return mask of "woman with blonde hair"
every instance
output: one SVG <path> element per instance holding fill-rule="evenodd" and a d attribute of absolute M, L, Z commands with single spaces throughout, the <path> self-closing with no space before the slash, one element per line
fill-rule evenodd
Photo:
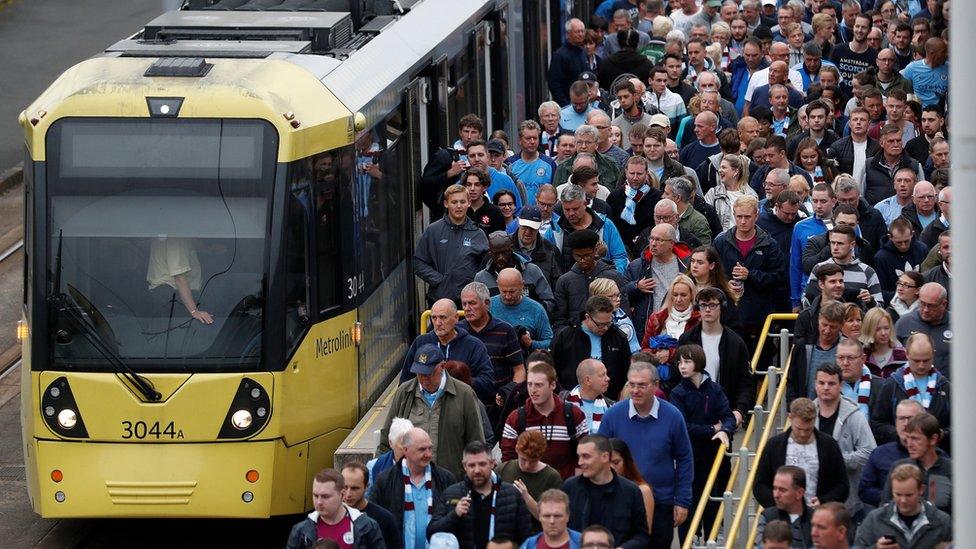
<path fill-rule="evenodd" d="M 661 309 L 648 317 L 641 348 L 646 349 L 650 348 L 649 342 L 651 338 L 661 335 L 667 335 L 677 339 L 684 333 L 690 331 L 700 323 L 700 314 L 693 306 L 697 292 L 696 283 L 688 276 L 680 273 L 670 284 Z M 654 352 L 655 357 L 659 363 L 670 363 L 675 349 L 661 350 Z"/>
<path fill-rule="evenodd" d="M 605 278 L 596 278 L 588 286 L 590 296 L 603 296 L 608 298 L 614 306 L 613 319 L 614 324 L 627 336 L 631 352 L 632 353 L 640 350 L 640 345 L 635 327 L 627 313 L 620 308 L 621 302 L 621 295 L 619 287 L 613 280 Z"/>
<path fill-rule="evenodd" d="M 749 163 L 742 155 L 727 154 L 722 157 L 719 169 L 719 180 L 716 185 L 707 192 L 704 198 L 705 202 L 714 207 L 718 215 L 723 231 L 727 230 L 735 226 L 735 218 L 733 210 L 733 205 L 740 196 L 752 196 L 758 198 L 757 194 L 748 183 L 749 171 Z"/>
<path fill-rule="evenodd" d="M 907 356 L 906 351 L 897 338 L 892 337 L 894 323 L 890 314 L 884 309 L 880 307 L 874 307 L 865 314 L 861 328 L 860 342 L 864 345 L 866 357 L 866 364 L 873 374 L 885 378 L 907 362 Z"/>

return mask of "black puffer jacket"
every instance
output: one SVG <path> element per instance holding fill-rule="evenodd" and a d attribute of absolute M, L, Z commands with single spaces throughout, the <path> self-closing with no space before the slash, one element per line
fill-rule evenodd
<path fill-rule="evenodd" d="M 864 197 L 869 204 L 875 204 L 895 194 L 893 183 L 894 174 L 901 168 L 909 167 L 918 174 L 919 170 L 919 163 L 903 151 L 897 165 L 890 170 L 881 164 L 884 158 L 884 153 L 880 149 L 876 155 L 866 160 L 864 191 Z"/>
<path fill-rule="evenodd" d="M 596 278 L 607 278 L 613 280 L 621 292 L 621 301 L 620 308 L 625 311 L 629 311 L 630 306 L 626 292 L 626 280 L 613 266 L 598 259 L 592 273 L 585 273 L 574 263 L 571 269 L 565 273 L 557 280 L 554 292 L 555 300 L 555 306 L 551 316 L 554 332 L 577 322 L 585 308 L 585 303 L 590 296 L 588 286 Z M 574 381 L 569 387 L 576 386 Z"/>
<path fill-rule="evenodd" d="M 559 331 L 552 340 L 551 349 L 560 387 L 571 388 L 578 384 L 576 369 L 580 362 L 592 356 L 590 339 L 578 323 Z M 608 389 L 605 394 L 616 401 L 626 381 L 627 371 L 630 365 L 631 353 L 627 336 L 615 325 L 611 325 L 608 330 L 601 338 L 602 361 L 605 365 L 610 379 Z"/>
<path fill-rule="evenodd" d="M 853 174 L 854 156 L 854 144 L 851 136 L 847 136 L 834 141 L 829 147 L 827 151 L 827 157 L 837 162 L 840 172 L 849 174 Z M 879 148 L 878 141 L 867 137 L 867 142 L 865 154 L 866 161 L 876 154 Z"/>
<path fill-rule="evenodd" d="M 458 500 L 475 491 L 469 480 L 465 479 L 448 487 L 434 503 L 434 511 L 427 528 L 427 537 L 430 538 L 434 533 L 441 532 L 451 533 L 458 539 L 460 549 L 473 549 L 477 547 L 473 538 L 474 527 L 471 512 L 460 518 L 455 511 Z M 495 502 L 495 535 L 510 538 L 520 545 L 532 532 L 531 516 L 518 490 L 511 484 L 502 482 Z"/>

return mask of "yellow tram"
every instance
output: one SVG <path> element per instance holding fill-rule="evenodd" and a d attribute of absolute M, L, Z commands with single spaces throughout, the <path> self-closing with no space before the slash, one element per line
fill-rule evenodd
<path fill-rule="evenodd" d="M 45 517 L 265 517 L 310 509 L 308 487 L 314 472 L 332 463 L 332 453 L 394 375 L 416 326 L 417 294 L 409 259 L 424 217 L 414 189 L 430 149 L 453 144 L 457 119 L 468 111 L 482 114 L 489 129 L 511 129 L 526 116 L 526 93 L 535 102 L 545 93 L 544 63 L 514 63 L 509 60 L 544 59 L 551 47 L 548 3 L 508 0 L 381 0 L 339 2 L 286 0 L 276 9 L 251 10 L 242 0 L 189 0 L 181 10 L 162 15 L 133 36 L 64 72 L 19 118 L 25 134 L 26 211 L 21 420 L 30 499 L 34 510 Z"/>

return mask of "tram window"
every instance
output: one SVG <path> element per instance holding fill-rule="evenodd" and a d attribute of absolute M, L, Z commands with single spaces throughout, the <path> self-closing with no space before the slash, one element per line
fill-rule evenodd
<path fill-rule="evenodd" d="M 313 201 L 311 185 L 311 160 L 303 160 L 294 163 L 291 167 L 288 201 L 287 223 L 285 235 L 286 305 L 286 342 L 289 353 L 294 350 L 309 324 L 309 262 L 308 257 L 310 220 L 313 216 Z"/>
<path fill-rule="evenodd" d="M 31 284 L 32 274 L 32 264 L 30 260 L 32 251 L 33 234 L 33 162 L 29 150 L 25 150 L 25 156 L 23 166 L 24 190 L 25 194 L 24 201 L 24 245 L 23 249 L 24 257 L 23 286 L 22 299 L 24 304 L 29 306 L 31 302 L 28 298 L 32 288 Z"/>
<path fill-rule="evenodd" d="M 408 145 L 402 142 L 403 124 L 401 112 L 396 112 L 382 124 L 360 136 L 356 144 L 356 194 L 360 234 L 363 253 L 359 270 L 365 281 L 363 290 L 367 296 L 382 282 L 403 259 L 405 255 L 404 235 L 409 232 L 404 222 L 405 210 L 404 199 L 406 194 L 400 176 L 399 155 L 409 154 Z"/>
<path fill-rule="evenodd" d="M 315 238 L 317 273 L 318 307 L 320 314 L 326 315 L 333 309 L 341 306 L 343 302 L 342 283 L 343 277 L 341 245 L 342 239 L 342 210 L 340 202 L 343 189 L 348 188 L 348 176 L 339 169 L 340 162 L 339 155 L 335 152 L 328 152 L 313 157 L 312 164 L 314 178 Z"/>

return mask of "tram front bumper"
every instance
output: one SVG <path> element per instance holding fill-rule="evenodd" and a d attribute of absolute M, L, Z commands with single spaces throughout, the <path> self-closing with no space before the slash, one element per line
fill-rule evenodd
<path fill-rule="evenodd" d="M 35 440 L 36 479 L 32 496 L 34 510 L 44 517 L 207 517 L 261 518 L 270 516 L 276 445 L 281 441 L 167 444 L 117 443 L 84 443 Z"/>

